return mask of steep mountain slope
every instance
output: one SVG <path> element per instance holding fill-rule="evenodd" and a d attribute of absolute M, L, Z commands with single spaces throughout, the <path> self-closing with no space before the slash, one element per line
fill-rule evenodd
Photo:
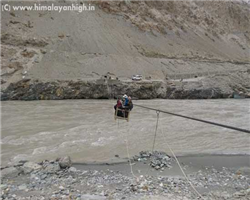
<path fill-rule="evenodd" d="M 175 46 L 181 45 L 183 47 L 177 50 L 172 52 L 176 58 L 183 56 L 191 58 L 200 58 L 230 60 L 232 59 L 245 61 L 249 61 L 249 51 L 243 51 L 249 48 L 250 40 L 250 26 L 249 28 L 250 19 L 249 15 L 250 9 L 248 4 L 233 2 L 220 2 L 216 1 L 212 2 L 198 1 L 156 1 L 147 1 L 145 2 L 133 2 L 129 3 L 121 2 L 108 2 L 100 3 L 100 7 L 106 12 L 114 14 L 121 14 L 126 19 L 143 31 L 149 31 L 153 34 L 158 32 L 165 36 L 165 51 L 159 52 L 159 54 L 171 57 L 166 50 L 175 50 Z M 167 42 L 173 46 L 169 49 L 167 49 Z"/>
<path fill-rule="evenodd" d="M 80 13 L 76 11 L 65 11 L 61 13 L 54 11 L 19 11 L 2 13 L 1 55 L 2 70 L 1 77 L 2 89 L 8 88 L 9 84 L 22 80 L 36 80 L 45 82 L 58 81 L 77 81 L 96 80 L 107 74 L 125 81 L 130 80 L 133 74 L 142 74 L 144 78 L 150 78 L 154 80 L 160 80 L 182 78 L 192 78 L 196 75 L 204 77 L 220 73 L 247 72 L 250 60 L 249 53 L 250 48 L 249 13 L 250 7 L 247 3 L 227 2 L 162 2 L 158 1 L 134 2 L 124 1 L 126 2 L 94 2 L 95 11 L 84 11 Z M 16 2 L 9 4 L 31 5 L 35 2 Z M 61 2 L 57 5 L 71 5 L 73 2 Z M 51 2 L 42 2 L 41 5 L 51 5 Z"/>

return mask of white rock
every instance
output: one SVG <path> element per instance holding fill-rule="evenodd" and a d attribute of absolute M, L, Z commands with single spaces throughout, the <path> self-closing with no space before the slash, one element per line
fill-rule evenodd
<path fill-rule="evenodd" d="M 76 172 L 78 170 L 74 167 L 71 167 L 67 170 L 70 172 Z"/>
<path fill-rule="evenodd" d="M 29 173 L 33 171 L 34 170 L 38 170 L 42 168 L 42 166 L 32 162 L 26 162 L 23 166 L 24 173 Z"/>
<path fill-rule="evenodd" d="M 28 187 L 24 184 L 22 185 L 21 185 L 17 188 L 20 190 L 26 190 L 27 188 Z"/>
<path fill-rule="evenodd" d="M 64 190 L 64 187 L 63 186 L 59 186 L 60 191 L 61 190 Z"/>

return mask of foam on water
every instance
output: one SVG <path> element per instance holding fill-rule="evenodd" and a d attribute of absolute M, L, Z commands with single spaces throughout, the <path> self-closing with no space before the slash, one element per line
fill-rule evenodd
<path fill-rule="evenodd" d="M 38 148 L 34 149 L 34 150 L 32 154 L 32 155 L 43 154 L 46 152 L 47 152 L 47 148 L 45 147 L 42 147 Z"/>
<path fill-rule="evenodd" d="M 110 141 L 114 140 L 114 137 L 104 138 L 105 137 L 101 137 L 96 141 L 91 143 L 91 146 L 104 146 L 110 143 Z"/>

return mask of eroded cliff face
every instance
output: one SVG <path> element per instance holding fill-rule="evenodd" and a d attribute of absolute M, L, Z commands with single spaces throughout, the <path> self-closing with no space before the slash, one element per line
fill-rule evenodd
<path fill-rule="evenodd" d="M 38 81 L 32 82 L 28 80 L 24 80 L 17 83 L 10 85 L 1 96 L 1 100 L 49 100 L 72 99 L 103 99 L 116 98 L 121 95 L 126 94 L 133 96 L 134 99 L 141 99 L 166 98 L 166 87 L 165 83 L 161 82 L 141 83 L 134 83 L 132 82 L 128 83 L 117 81 L 114 83 L 108 83 L 108 80 L 88 81 L 64 81 L 46 82 L 42 82 Z"/>
<path fill-rule="evenodd" d="M 157 98 L 168 99 L 200 99 L 223 98 L 232 98 L 235 92 L 240 92 L 247 97 L 250 97 L 250 81 L 248 73 L 238 73 L 240 74 L 222 75 L 215 75 L 205 78 L 196 78 L 184 81 L 165 81 L 167 82 L 159 81 L 135 82 L 125 82 L 117 80 L 100 79 L 95 81 L 65 81 L 43 82 L 39 81 L 23 80 L 16 83 L 11 83 L 9 87 L 2 93 L 1 100 L 51 100 L 74 99 L 110 99 L 120 97 L 124 94 L 127 94 L 135 99 L 153 99 Z"/>

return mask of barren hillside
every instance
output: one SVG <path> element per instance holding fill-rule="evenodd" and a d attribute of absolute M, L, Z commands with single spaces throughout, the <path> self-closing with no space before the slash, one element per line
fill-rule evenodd
<path fill-rule="evenodd" d="M 168 1 L 164 2 L 158 1 L 135 2 L 125 1 L 123 2 L 91 2 L 95 7 L 95 11 L 84 11 L 80 13 L 76 11 L 66 11 L 59 13 L 55 11 L 20 11 L 2 12 L 1 53 L 2 70 L 1 75 L 2 90 L 6 89 L 10 83 L 15 83 L 21 80 L 30 82 L 75 81 L 94 81 L 108 74 L 123 81 L 129 81 L 133 74 L 142 74 L 145 79 L 157 80 L 186 79 L 194 78 L 196 76 L 215 81 L 208 76 L 231 73 L 238 81 L 248 77 L 250 41 L 250 19 L 249 14 L 250 8 L 249 4 L 241 2 L 200 2 L 196 1 L 178 2 Z M 34 2 L 13 2 L 9 4 L 22 5 L 33 5 Z M 230 88 L 235 83 L 230 81 L 222 83 Z M 72 2 L 61 1 L 58 5 L 71 5 Z M 248 89 L 240 83 L 240 87 L 248 94 Z M 52 5 L 48 2 L 39 2 L 43 5 Z M 207 85 L 216 85 L 215 82 Z M 78 0 L 74 3 L 81 4 Z"/>

